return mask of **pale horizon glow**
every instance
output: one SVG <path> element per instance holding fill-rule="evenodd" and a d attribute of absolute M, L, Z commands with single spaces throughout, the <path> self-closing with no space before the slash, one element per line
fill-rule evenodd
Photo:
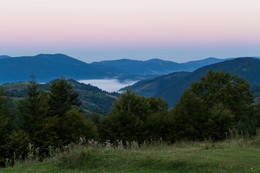
<path fill-rule="evenodd" d="M 126 58 L 143 60 L 154 58 L 161 58 L 179 62 L 210 57 L 224 58 L 242 56 L 260 56 L 260 0 L 254 0 L 145 0 L 2 0 L 0 3 L 0 55 L 20 56 L 25 55 L 33 55 L 41 53 L 63 53 L 87 62 L 100 61 L 100 60 Z"/>

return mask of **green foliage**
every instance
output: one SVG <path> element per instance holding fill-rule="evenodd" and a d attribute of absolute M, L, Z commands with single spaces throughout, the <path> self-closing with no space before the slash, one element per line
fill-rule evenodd
<path fill-rule="evenodd" d="M 39 130 L 35 132 L 36 139 L 34 139 L 36 146 L 40 146 L 40 153 L 44 154 L 48 153 L 49 147 L 61 147 L 70 143 L 79 141 L 80 137 L 88 139 L 97 139 L 97 130 L 95 125 L 90 121 L 85 118 L 83 114 L 79 112 L 79 108 L 78 107 L 80 104 L 78 97 L 78 92 L 74 91 L 72 86 L 70 83 L 66 82 L 64 78 L 62 78 L 57 81 L 53 81 L 50 86 L 50 90 L 49 97 L 44 99 L 47 104 L 48 111 L 43 121 Z"/>
<path fill-rule="evenodd" d="M 62 147 L 71 143 L 75 143 L 79 142 L 80 138 L 87 140 L 93 139 L 97 139 L 98 137 L 98 132 L 97 128 L 92 121 L 86 119 L 83 114 L 74 109 L 71 109 L 62 117 L 55 116 L 46 118 L 43 124 L 43 127 L 38 131 L 37 132 L 37 136 L 40 138 L 37 138 L 37 144 L 40 148 L 40 153 L 43 154 L 49 154 L 49 147 L 58 148 Z"/>
<path fill-rule="evenodd" d="M 85 140 L 96 139 L 98 138 L 97 128 L 92 121 L 86 119 L 83 114 L 80 113 L 74 109 L 72 109 L 67 112 L 66 112 L 65 116 L 59 119 L 60 120 L 56 122 L 59 123 L 55 125 L 57 129 L 57 133 L 58 133 L 60 138 L 63 142 L 63 145 L 66 145 L 73 142 L 78 142 L 80 137 L 85 138 Z"/>
<path fill-rule="evenodd" d="M 35 137 L 33 140 L 34 143 L 37 148 L 38 146 L 40 151 L 39 151 L 41 156 L 48 155 L 49 155 L 49 147 L 58 147 L 62 145 L 63 143 L 63 141 L 61 141 L 58 134 L 56 125 L 59 123 L 59 117 L 53 116 L 55 117 L 46 117 L 43 122 L 41 128 L 35 132 Z"/>
<path fill-rule="evenodd" d="M 260 127 L 260 101 L 255 107 L 255 113 L 257 121 L 257 127 Z"/>
<path fill-rule="evenodd" d="M 8 136 L 6 142 L 5 147 L 4 145 L 5 150 L 5 154 L 9 159 L 13 159 L 13 161 L 16 159 L 21 159 L 26 157 L 29 150 L 28 149 L 28 148 L 30 141 L 28 134 L 22 130 L 13 130 Z"/>
<path fill-rule="evenodd" d="M 28 87 L 28 91 L 27 89 L 28 96 L 24 99 L 19 102 L 18 106 L 18 110 L 21 128 L 26 132 L 27 132 L 30 137 L 31 138 L 35 138 L 35 134 L 41 127 L 47 112 L 48 107 L 47 102 L 47 98 L 48 100 L 46 93 L 45 93 L 39 89 L 39 85 L 33 80 L 29 83 Z"/>
<path fill-rule="evenodd" d="M 33 77 L 31 82 L 30 80 L 28 87 L 27 85 L 27 97 L 18 102 L 18 104 L 17 109 L 18 107 L 19 126 L 23 131 L 27 133 L 29 138 L 29 142 L 37 148 L 39 148 L 39 151 L 41 155 L 46 153 L 46 147 L 45 143 L 47 143 L 52 139 L 46 139 L 44 136 L 48 134 L 42 134 L 43 128 L 45 125 L 48 107 L 47 100 L 48 102 L 48 94 L 44 91 L 39 88 L 39 84 L 38 84 L 34 81 Z"/>
<path fill-rule="evenodd" d="M 245 79 L 241 78 L 236 75 L 231 75 L 229 72 L 225 73 L 223 69 L 221 72 L 214 72 L 210 69 L 205 76 L 203 76 L 199 82 L 192 82 L 191 87 L 192 92 L 198 97 L 199 97 L 205 101 L 210 108 L 216 103 L 220 103 L 224 105 L 231 110 L 235 117 L 235 122 L 243 121 L 248 114 L 251 108 L 251 104 L 253 103 L 253 97 L 249 89 L 250 85 Z"/>
<path fill-rule="evenodd" d="M 100 89 L 89 84 L 80 83 L 74 80 L 70 79 L 69 80 L 65 80 L 73 86 L 73 90 L 77 92 L 79 94 L 79 98 L 81 102 L 80 109 L 81 107 L 84 113 L 93 112 L 97 112 L 101 114 L 107 114 L 110 110 L 112 106 L 113 102 L 115 102 L 118 98 L 120 94 L 116 93 L 109 93 Z M 29 82 L 17 82 L 13 83 L 10 83 L 1 85 L 4 87 L 5 91 L 5 95 L 9 95 L 11 99 L 15 102 L 19 101 L 24 98 L 27 97 L 28 89 Z M 49 86 L 52 82 L 44 84 L 39 84 L 38 88 L 44 91 L 49 92 L 50 87 Z"/>
<path fill-rule="evenodd" d="M 48 103 L 49 107 L 48 116 L 57 116 L 61 117 L 65 115 L 65 113 L 73 107 L 75 107 L 75 108 L 80 105 L 80 102 L 78 98 L 78 93 L 74 91 L 72 85 L 69 83 L 63 78 L 62 78 L 57 81 L 53 81 L 50 85 L 50 91 L 49 98 L 50 96 Z"/>
<path fill-rule="evenodd" d="M 2 85 L 5 91 L 5 95 L 9 95 L 12 99 L 12 97 L 14 98 L 18 98 L 25 97 L 27 94 L 28 84 L 30 83 L 26 82 L 18 82 L 14 83 L 10 83 L 4 84 Z"/>
<path fill-rule="evenodd" d="M 249 83 L 236 75 L 232 75 L 223 71 L 219 72 L 214 72 L 210 69 L 205 76 L 203 76 L 199 82 L 192 82 L 191 89 L 186 90 L 180 99 L 179 103 L 175 105 L 172 114 L 174 118 L 174 132 L 177 140 L 183 139 L 194 140 L 212 139 L 213 140 L 221 140 L 228 136 L 229 130 L 233 128 L 238 129 L 240 133 L 250 135 L 255 135 L 256 125 L 256 119 L 254 115 L 252 105 L 253 101 L 253 97 L 249 90 Z"/>
<path fill-rule="evenodd" d="M 167 141 L 171 140 L 170 133 L 171 133 L 170 129 L 172 125 L 172 121 L 170 116 L 169 116 L 168 112 L 158 112 L 150 115 L 149 116 L 145 122 L 144 124 L 145 132 L 146 135 L 145 140 L 160 141 L 160 140 Z"/>
<path fill-rule="evenodd" d="M 109 139 L 113 141 L 117 140 L 121 140 L 125 142 L 128 141 L 135 141 L 142 142 L 145 140 L 150 140 L 150 139 L 163 137 L 160 132 L 164 132 L 166 127 L 162 127 L 158 124 L 166 121 L 167 111 L 167 105 L 163 99 L 147 98 L 136 95 L 129 90 L 128 90 L 123 94 L 122 94 L 119 100 L 114 104 L 109 116 L 105 118 L 100 135 L 103 140 Z M 157 130 L 155 129 L 156 127 L 161 127 Z M 156 120 L 156 122 L 152 121 Z"/>
<path fill-rule="evenodd" d="M 40 89 L 38 84 L 33 80 L 29 83 L 27 91 L 28 95 L 24 99 L 20 101 L 17 107 L 18 121 L 18 128 L 13 130 L 11 127 L 11 123 L 14 119 L 10 116 L 10 112 L 7 97 L 3 96 L 4 91 L 1 91 L 2 96 L 0 98 L 0 117 L 3 121 L 0 122 L 0 142 L 1 156 L 0 161 L 2 165 L 7 157 L 12 160 L 14 153 L 24 159 L 28 151 L 27 147 L 29 143 L 37 149 L 41 160 L 44 156 L 49 155 L 50 147 L 58 148 L 73 142 L 78 142 L 81 137 L 87 140 L 90 139 L 97 139 L 97 128 L 92 121 L 86 119 L 83 114 L 79 112 L 79 108 L 76 106 L 80 105 L 77 92 L 74 91 L 72 85 L 62 78 L 58 81 L 53 81 L 50 86 L 50 94 Z"/>
<path fill-rule="evenodd" d="M 12 132 L 13 128 L 13 123 L 10 108 L 9 101 L 8 97 L 4 96 L 4 92 L 3 88 L 0 88 L 0 166 L 3 165 L 4 165 L 5 159 L 8 155 L 7 154 L 6 145 L 8 141 L 8 137 L 11 132 Z"/>
<path fill-rule="evenodd" d="M 179 101 L 176 105 L 175 105 L 173 110 L 171 110 L 171 115 L 172 113 L 174 123 L 173 124 L 173 131 L 174 139 L 177 140 L 203 140 L 205 136 L 205 133 L 207 130 L 205 122 L 207 122 L 207 114 L 204 108 L 205 104 L 202 99 L 199 98 L 195 96 L 195 94 L 188 89 L 184 92 Z"/>
<path fill-rule="evenodd" d="M 226 138 L 227 136 L 228 138 L 230 128 L 234 126 L 234 116 L 232 112 L 222 104 L 221 103 L 219 104 L 215 104 L 208 112 L 209 117 L 208 118 L 206 125 L 208 128 L 208 133 L 206 137 L 208 139 L 221 140 Z"/>
<path fill-rule="evenodd" d="M 149 97 L 151 98 L 146 98 L 146 102 L 148 102 L 149 106 L 149 114 L 148 114 L 146 119 L 144 122 L 145 133 L 146 135 L 145 139 L 148 140 L 152 140 L 156 141 L 161 140 L 168 141 L 170 132 L 169 130 L 172 125 L 171 117 L 169 115 L 168 110 L 168 106 L 164 99 L 160 97 L 161 98 L 156 99 L 155 97 Z"/>

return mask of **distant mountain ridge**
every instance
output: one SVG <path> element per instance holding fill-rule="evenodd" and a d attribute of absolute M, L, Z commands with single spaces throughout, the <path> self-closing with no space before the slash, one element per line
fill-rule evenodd
<path fill-rule="evenodd" d="M 143 74 L 143 73 L 150 74 L 167 74 L 172 72 L 183 71 L 193 71 L 200 67 L 211 64 L 219 62 L 225 61 L 225 59 L 209 58 L 207 58 L 202 60 L 192 61 L 184 63 L 177 63 L 172 61 L 168 61 L 159 59 L 152 59 L 145 61 L 136 60 L 124 59 L 116 60 L 112 60 L 97 62 L 92 63 L 92 64 L 97 65 L 103 65 L 108 67 L 120 69 L 122 71 L 126 73 Z"/>
<path fill-rule="evenodd" d="M 129 88 L 137 94 L 140 95 L 147 97 L 149 97 L 157 95 L 158 89 L 163 90 L 167 88 L 168 88 L 169 84 L 173 83 L 183 78 L 192 72 L 173 72 L 173 73 L 166 75 L 161 76 L 149 79 L 143 80 L 140 81 L 131 86 L 121 89 L 120 91 L 123 91 Z"/>
<path fill-rule="evenodd" d="M 12 58 L 10 56 L 4 55 L 0 55 L 0 59 L 5 58 Z"/>
<path fill-rule="evenodd" d="M 141 95 L 148 97 L 153 96 L 159 97 L 163 97 L 170 106 L 173 106 L 178 100 L 180 96 L 181 96 L 185 89 L 190 87 L 191 82 L 195 81 L 199 81 L 201 77 L 205 75 L 208 70 L 211 69 L 214 71 L 220 71 L 224 68 L 225 72 L 229 71 L 232 74 L 237 74 L 241 77 L 249 81 L 252 89 L 260 85 L 260 60 L 255 58 L 239 58 L 230 60 L 202 67 L 198 69 L 193 72 L 188 73 L 184 76 L 181 72 L 177 73 L 173 73 L 152 79 L 141 81 L 129 87 L 134 91 Z M 168 86 L 160 88 L 156 86 L 161 86 L 163 85 Z M 153 88 L 153 90 L 147 90 L 147 87 Z"/>
<path fill-rule="evenodd" d="M 179 63 L 157 59 L 153 59 L 145 61 L 140 61 L 134 60 L 124 59 L 109 61 L 94 62 L 89 64 L 63 54 L 40 54 L 35 56 L 26 56 L 18 57 L 0 56 L 0 84 L 13 82 L 24 81 L 29 81 L 31 73 L 35 75 L 38 82 L 47 82 L 54 79 L 58 78 L 62 76 L 66 78 L 71 78 L 76 80 L 89 79 L 94 79 L 115 78 L 122 81 L 127 80 L 140 80 L 149 78 L 178 71 L 192 71 L 199 67 L 206 65 L 210 63 L 215 63 L 221 61 L 225 61 L 222 59 L 210 58 L 203 60 L 195 61 L 184 63 Z"/>
<path fill-rule="evenodd" d="M 14 82 L 21 81 L 26 81 L 30 80 L 30 75 L 34 74 L 39 82 L 46 82 L 63 76 L 67 78 L 79 79 L 98 78 L 103 78 L 104 76 L 108 77 L 112 77 L 116 75 L 115 70 L 112 69 L 108 70 L 101 67 L 96 67 L 73 58 L 62 54 L 52 54 L 54 55 L 46 54 L 38 54 L 40 55 L 32 56 L 16 57 L 8 58 L 4 58 L 0 59 L 0 83 Z"/>

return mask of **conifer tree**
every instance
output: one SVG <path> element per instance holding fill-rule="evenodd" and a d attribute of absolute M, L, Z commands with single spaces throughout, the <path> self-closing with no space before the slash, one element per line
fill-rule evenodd
<path fill-rule="evenodd" d="M 2 87 L 0 87 L 0 166 L 4 164 L 5 160 L 6 156 L 7 158 L 6 144 L 8 140 L 8 135 L 12 132 L 13 126 L 12 122 L 11 113 L 9 107 L 9 101 L 8 97 L 4 96 L 4 91 Z"/>
<path fill-rule="evenodd" d="M 73 89 L 72 85 L 65 80 L 65 78 L 61 78 L 61 79 L 54 81 L 50 84 L 50 91 L 48 104 L 49 106 L 48 116 L 56 116 L 60 117 L 65 116 L 65 113 L 74 107 L 76 108 L 81 105 L 78 97 L 79 96 L 77 92 L 73 90 Z"/>
<path fill-rule="evenodd" d="M 74 90 L 72 85 L 63 78 L 61 79 L 54 81 L 50 84 L 50 90 L 48 104 L 49 107 L 48 112 L 47 123 L 46 123 L 42 133 L 45 138 L 50 139 L 49 145 L 56 147 L 60 147 L 68 144 L 72 142 L 76 142 L 82 137 L 88 139 L 97 139 L 97 131 L 96 126 L 81 113 L 79 108 L 80 104 L 80 101 L 78 97 L 78 93 Z"/>
<path fill-rule="evenodd" d="M 39 86 L 34 79 L 34 76 L 32 76 L 32 82 L 31 80 L 28 86 L 27 97 L 19 103 L 18 107 L 19 113 L 19 117 L 21 122 L 21 128 L 26 132 L 27 132 L 30 137 L 30 138 L 34 138 L 35 132 L 41 128 L 43 122 L 46 115 L 47 108 L 46 99 L 46 95 L 43 90 L 42 92 L 39 88 Z"/>

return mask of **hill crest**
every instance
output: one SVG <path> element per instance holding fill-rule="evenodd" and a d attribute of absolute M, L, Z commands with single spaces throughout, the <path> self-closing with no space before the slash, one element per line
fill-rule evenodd
<path fill-rule="evenodd" d="M 185 75 L 181 76 L 177 73 L 173 73 L 168 75 L 164 75 L 159 77 L 144 81 L 141 81 L 129 87 L 134 91 L 141 95 L 148 97 L 153 96 L 159 97 L 163 97 L 169 105 L 173 106 L 178 100 L 180 96 L 181 96 L 185 89 L 190 87 L 191 82 L 195 81 L 199 81 L 201 77 L 205 75 L 208 70 L 211 69 L 214 71 L 221 71 L 223 68 L 225 72 L 229 71 L 232 75 L 236 74 L 245 79 L 249 81 L 252 89 L 260 84 L 260 60 L 256 58 L 251 58 L 245 57 L 247 58 L 239 58 L 217 63 L 202 67 L 196 70 Z M 177 75 L 179 79 L 173 78 L 173 80 L 168 80 L 172 75 Z M 154 90 L 150 90 L 148 94 L 145 85 L 147 85 Z M 165 85 L 167 87 L 157 87 L 153 83 L 161 84 L 157 86 Z"/>

